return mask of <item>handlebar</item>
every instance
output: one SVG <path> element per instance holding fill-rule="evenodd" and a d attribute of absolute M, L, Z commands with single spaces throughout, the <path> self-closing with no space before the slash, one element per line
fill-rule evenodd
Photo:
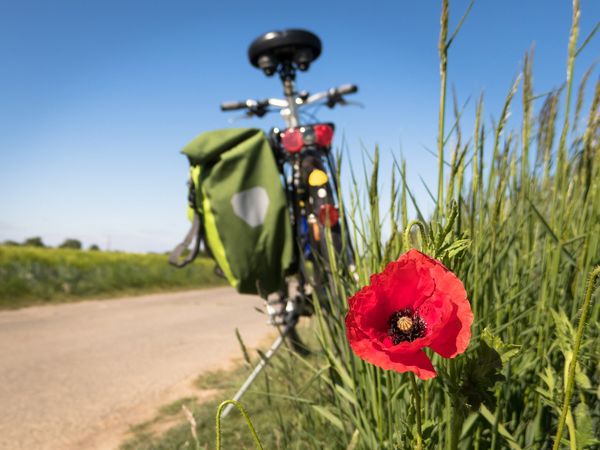
<path fill-rule="evenodd" d="M 343 95 L 354 94 L 358 91 L 358 87 L 353 84 L 346 84 L 338 87 L 329 89 L 329 90 L 313 94 L 309 96 L 305 93 L 297 98 L 297 107 L 305 106 L 314 103 L 318 101 L 325 100 L 325 104 L 331 108 L 338 103 L 344 103 Z M 271 106 L 282 109 L 289 107 L 288 100 L 272 98 L 258 101 L 250 99 L 243 101 L 234 101 L 224 102 L 220 105 L 221 111 L 230 111 L 244 109 L 248 109 L 249 113 L 255 114 L 261 116 L 267 112 L 267 107 Z"/>
<path fill-rule="evenodd" d="M 358 87 L 356 85 L 352 84 L 347 84 L 334 88 L 337 94 L 340 95 L 345 95 L 355 93 L 358 91 Z"/>
<path fill-rule="evenodd" d="M 222 102 L 220 106 L 222 111 L 229 111 L 234 110 L 243 109 L 247 107 L 246 101 L 231 101 L 229 102 Z"/>

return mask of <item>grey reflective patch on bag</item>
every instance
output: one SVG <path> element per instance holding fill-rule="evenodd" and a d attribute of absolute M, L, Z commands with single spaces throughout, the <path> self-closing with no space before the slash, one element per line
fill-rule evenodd
<path fill-rule="evenodd" d="M 243 191 L 239 192 L 233 195 L 231 199 L 231 203 L 235 214 L 252 227 L 255 227 L 263 224 L 265 220 L 269 205 L 269 197 L 265 188 L 261 187 L 256 187 Z"/>

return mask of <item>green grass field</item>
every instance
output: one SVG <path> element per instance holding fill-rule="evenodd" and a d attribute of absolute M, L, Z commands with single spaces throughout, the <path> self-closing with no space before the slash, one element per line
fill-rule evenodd
<path fill-rule="evenodd" d="M 27 247 L 0 246 L 0 308 L 5 309 L 17 308 L 37 304 L 48 304 L 97 297 L 103 298 L 112 296 L 223 285 L 224 281 L 213 274 L 214 263 L 210 259 L 199 258 L 191 265 L 180 270 L 168 264 L 166 255 L 138 254 Z"/>
<path fill-rule="evenodd" d="M 475 105 L 475 124 L 464 125 L 458 99 L 454 99 L 454 114 L 447 114 L 447 60 L 456 33 L 448 28 L 448 1 L 441 1 L 440 59 L 441 87 L 438 145 L 438 185 L 429 189 L 436 209 L 432 217 L 425 217 L 405 181 L 407 170 L 402 161 L 382 175 L 391 181 L 391 209 L 380 210 L 381 172 L 376 151 L 369 175 L 357 176 L 345 208 L 352 223 L 359 281 L 340 270 L 328 299 L 327 315 L 318 307 L 313 322 L 313 355 L 307 358 L 283 350 L 243 401 L 266 448 L 291 449 L 562 449 L 600 449 L 600 290 L 597 286 L 600 260 L 600 83 L 589 70 L 579 81 L 573 78 L 576 59 L 599 28 L 579 30 L 579 0 L 574 0 L 571 32 L 567 48 L 566 79 L 560 89 L 547 93 L 535 91 L 532 52 L 527 52 L 520 76 L 509 85 L 503 110 L 490 112 L 496 118 L 488 123 L 483 95 Z M 465 284 L 474 318 L 471 341 L 465 353 L 448 360 L 426 349 L 439 375 L 431 380 L 415 380 L 411 373 L 388 372 L 357 357 L 349 346 L 344 323 L 348 301 L 371 277 L 411 248 L 416 248 L 443 262 Z M 195 447 L 188 423 L 169 433 L 128 443 L 127 449 L 158 449 Z M 244 421 L 238 417 L 224 423 L 224 448 L 252 448 L 253 443 Z M 210 420 L 217 402 L 196 407 L 198 448 L 214 443 L 214 432 Z M 515 102 L 521 102 L 522 118 L 509 120 Z M 417 221 L 407 213 L 412 201 Z"/>

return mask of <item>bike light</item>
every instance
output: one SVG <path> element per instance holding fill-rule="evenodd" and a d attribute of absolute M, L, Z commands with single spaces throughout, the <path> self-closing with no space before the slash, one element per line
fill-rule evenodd
<path fill-rule="evenodd" d="M 314 169 L 310 174 L 308 178 L 308 182 L 310 186 L 314 187 L 318 187 L 322 186 L 326 184 L 328 180 L 328 176 L 327 175 L 324 171 L 318 169 Z"/>
<path fill-rule="evenodd" d="M 334 226 L 338 223 L 339 219 L 339 211 L 334 205 L 330 204 L 325 204 L 320 207 L 319 214 L 319 220 L 321 224 L 330 228 Z"/>
<path fill-rule="evenodd" d="M 329 147 L 331 144 L 333 136 L 333 129 L 331 126 L 324 124 L 319 124 L 312 126 L 316 137 L 316 142 L 319 146 L 324 147 Z"/>
<path fill-rule="evenodd" d="M 300 151 L 304 146 L 302 134 L 300 130 L 291 128 L 285 131 L 281 136 L 281 141 L 283 145 L 286 150 L 292 153 L 296 153 Z"/>

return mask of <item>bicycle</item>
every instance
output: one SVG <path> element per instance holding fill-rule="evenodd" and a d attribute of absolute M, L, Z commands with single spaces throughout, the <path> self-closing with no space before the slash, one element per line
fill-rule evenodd
<path fill-rule="evenodd" d="M 284 97 L 221 103 L 221 111 L 245 110 L 245 117 L 262 117 L 271 112 L 279 112 L 286 125 L 284 129 L 272 128 L 269 133 L 269 139 L 281 176 L 295 238 L 294 261 L 286 279 L 286 290 L 266 299 L 267 309 L 273 325 L 285 327 L 233 398 L 238 401 L 287 337 L 296 351 L 303 353 L 305 349 L 295 329 L 300 316 L 310 316 L 314 311 L 311 299 L 313 292 L 324 305 L 329 292 L 335 292 L 333 267 L 354 273 L 354 254 L 344 214 L 339 212 L 340 196 L 337 164 L 331 149 L 334 131 L 334 123 L 303 123 L 300 113 L 309 105 L 324 105 L 330 108 L 348 104 L 344 96 L 358 92 L 357 85 L 348 84 L 310 95 L 307 91 L 296 92 L 295 81 L 297 71 L 307 71 L 321 53 L 322 47 L 320 39 L 309 31 L 296 29 L 264 33 L 254 40 L 247 51 L 250 63 L 269 77 L 278 74 L 283 85 Z M 232 408 L 230 404 L 221 414 L 224 418 Z"/>
<path fill-rule="evenodd" d="M 330 108 L 348 103 L 344 96 L 358 92 L 357 86 L 349 84 L 310 95 L 307 91 L 296 92 L 295 81 L 297 71 L 307 71 L 321 53 L 322 47 L 320 39 L 310 31 L 295 29 L 264 33 L 253 41 L 248 50 L 249 62 L 269 77 L 278 74 L 282 83 L 285 99 L 273 98 L 221 103 L 221 111 L 245 110 L 245 117 L 264 117 L 267 113 L 279 111 L 286 125 L 286 129 L 272 128 L 268 136 L 280 171 L 290 213 L 290 217 L 296 240 L 294 264 L 289 278 L 297 279 L 297 286 L 291 289 L 288 281 L 288 292 L 279 293 L 278 298 L 267 300 L 267 308 L 274 324 L 279 325 L 295 324 L 299 316 L 312 314 L 311 289 L 315 289 L 318 298 L 325 298 L 327 287 L 332 288 L 332 255 L 338 260 L 343 268 L 353 266 L 353 253 L 346 227 L 341 224 L 344 220 L 339 211 L 339 187 L 336 161 L 331 150 L 334 131 L 334 123 L 303 123 L 300 112 L 309 105 L 324 105 Z M 328 240 L 333 246 L 328 249 Z"/>

